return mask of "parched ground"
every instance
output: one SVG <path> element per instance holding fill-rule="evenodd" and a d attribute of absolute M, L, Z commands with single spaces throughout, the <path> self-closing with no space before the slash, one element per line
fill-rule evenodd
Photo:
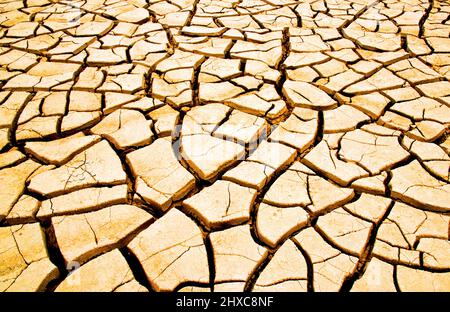
<path fill-rule="evenodd" d="M 450 2 L 443 0 L 166 0 L 88 0 L 84 1 L 22 0 L 0 0 L 0 291 L 450 291 L 450 130 Z"/>

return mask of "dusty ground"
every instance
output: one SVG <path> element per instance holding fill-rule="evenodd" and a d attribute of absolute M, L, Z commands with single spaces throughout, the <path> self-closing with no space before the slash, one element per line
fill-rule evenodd
<path fill-rule="evenodd" d="M 303 0 L 220 0 L 92 0 L 86 1 L 0 0 L 0 291 L 243 291 L 450 291 L 450 252 L 449 231 L 450 209 L 449 157 L 450 143 L 450 3 L 442 0 Z"/>

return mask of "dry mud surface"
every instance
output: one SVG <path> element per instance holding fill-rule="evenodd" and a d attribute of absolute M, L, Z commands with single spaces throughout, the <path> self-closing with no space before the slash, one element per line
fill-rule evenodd
<path fill-rule="evenodd" d="M 442 0 L 241 0 L 128 0 L 55 1 L 51 0 L 0 0 L 0 291 L 450 291 L 450 252 L 449 231 L 450 209 L 449 157 L 450 145 L 450 3 Z"/>

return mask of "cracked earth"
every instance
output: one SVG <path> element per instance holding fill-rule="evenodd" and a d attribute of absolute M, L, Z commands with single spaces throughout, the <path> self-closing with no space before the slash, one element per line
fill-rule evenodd
<path fill-rule="evenodd" d="M 92 0 L 86 1 L 0 0 L 0 291 L 450 291 L 450 37 L 450 2 L 442 0 L 166 0 Z"/>

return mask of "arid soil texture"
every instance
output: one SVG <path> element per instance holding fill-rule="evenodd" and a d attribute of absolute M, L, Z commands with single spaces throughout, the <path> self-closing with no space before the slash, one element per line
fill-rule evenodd
<path fill-rule="evenodd" d="M 450 291 L 450 186 L 449 179 L 450 155 L 450 2 L 442 0 L 94 0 L 81 1 L 31 0 L 0 0 L 0 291 Z"/>

